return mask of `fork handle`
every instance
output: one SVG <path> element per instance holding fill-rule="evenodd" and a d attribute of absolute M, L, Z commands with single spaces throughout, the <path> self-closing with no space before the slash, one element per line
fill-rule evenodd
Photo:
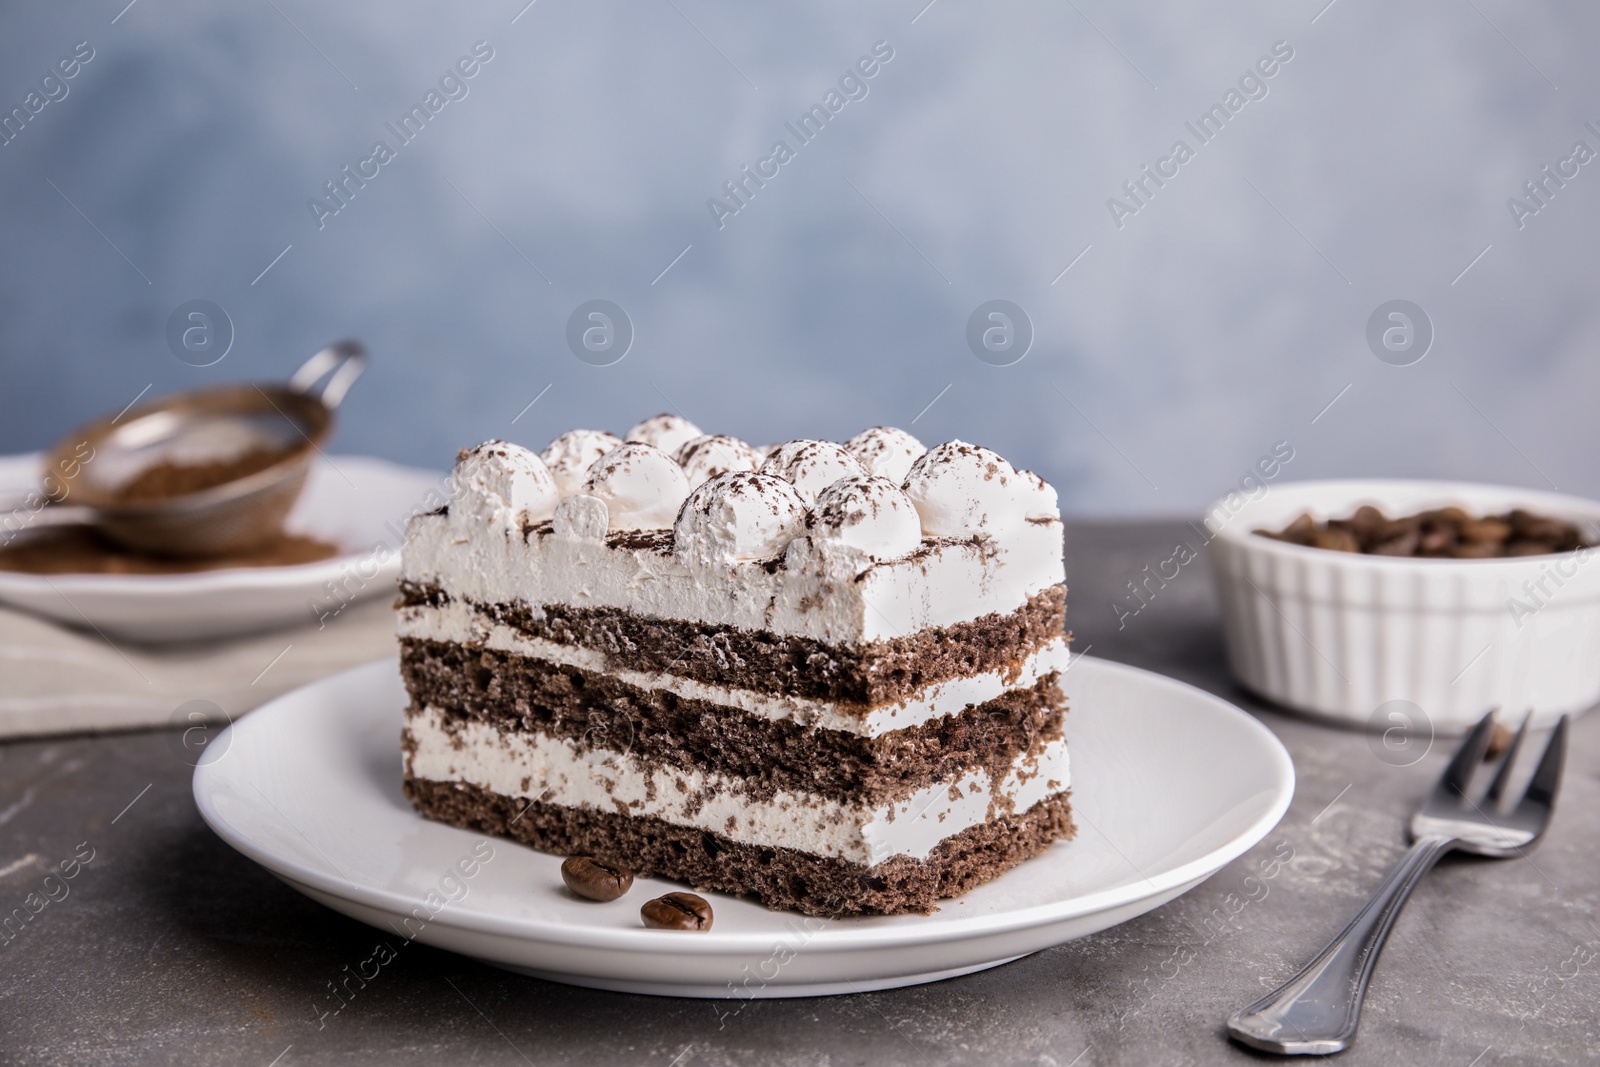
<path fill-rule="evenodd" d="M 1452 836 L 1429 836 L 1418 839 L 1391 871 L 1379 888 L 1335 939 L 1306 967 L 1268 996 L 1231 1016 L 1226 1027 L 1233 1038 L 1253 1048 L 1283 1055 L 1325 1055 L 1341 1051 L 1351 1044 L 1358 1028 L 1362 1004 L 1373 969 L 1396 917 L 1423 875 L 1457 842 Z"/>

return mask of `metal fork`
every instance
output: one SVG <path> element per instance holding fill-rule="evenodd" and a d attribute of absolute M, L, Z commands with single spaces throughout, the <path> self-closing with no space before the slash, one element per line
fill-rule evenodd
<path fill-rule="evenodd" d="M 1497 859 L 1521 854 L 1537 842 L 1550 822 L 1564 762 L 1570 720 L 1561 717 L 1522 796 L 1504 812 L 1500 811 L 1514 762 L 1529 730 L 1530 714 L 1526 717 L 1480 805 L 1468 797 L 1468 785 L 1485 755 L 1494 726 L 1494 712 L 1488 713 L 1468 735 L 1410 825 L 1413 844 L 1372 897 L 1335 939 L 1307 966 L 1277 990 L 1228 1018 L 1227 1029 L 1232 1038 L 1253 1048 L 1285 1055 L 1325 1055 L 1345 1050 L 1354 1040 L 1366 991 L 1378 957 L 1397 915 L 1424 874 L 1448 851 L 1457 850 Z"/>

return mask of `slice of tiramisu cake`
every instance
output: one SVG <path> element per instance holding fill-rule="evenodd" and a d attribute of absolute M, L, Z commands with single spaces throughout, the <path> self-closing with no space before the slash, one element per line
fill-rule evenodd
<path fill-rule="evenodd" d="M 1072 834 L 1060 675 L 1067 665 L 1062 529 L 1053 488 L 990 451 L 955 440 L 928 450 L 903 431 L 874 427 L 843 444 L 797 440 L 762 451 L 729 436 L 706 436 L 677 416 L 655 416 L 625 436 L 580 430 L 558 436 L 542 453 L 491 441 L 459 455 L 449 509 L 412 520 L 405 547 L 399 623 L 404 680 L 411 696 L 404 736 L 406 793 L 422 814 L 564 855 L 581 854 L 702 889 L 754 895 L 770 906 L 817 914 L 925 912 Z"/>

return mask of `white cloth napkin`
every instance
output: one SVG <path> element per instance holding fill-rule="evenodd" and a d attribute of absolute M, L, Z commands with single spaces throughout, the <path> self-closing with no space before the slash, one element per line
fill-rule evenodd
<path fill-rule="evenodd" d="M 188 713 L 198 710 L 205 716 L 234 718 L 285 692 L 332 673 L 396 653 L 395 623 L 391 597 L 381 596 L 349 607 L 320 630 L 315 624 L 205 644 L 142 646 L 87 631 L 70 630 L 35 616 L 0 607 L 0 738 L 105 731 L 193 722 Z"/>

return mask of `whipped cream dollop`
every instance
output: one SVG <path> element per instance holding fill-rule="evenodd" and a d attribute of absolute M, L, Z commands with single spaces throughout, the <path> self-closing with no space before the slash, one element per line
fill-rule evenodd
<path fill-rule="evenodd" d="M 622 440 L 610 432 L 588 429 L 576 429 L 559 435 L 546 446 L 540 455 L 563 497 L 581 492 L 589 467 L 604 454 L 621 445 Z"/>
<path fill-rule="evenodd" d="M 643 420 L 630 428 L 625 436 L 626 442 L 636 442 L 651 445 L 663 451 L 669 456 L 675 456 L 681 447 L 692 439 L 703 436 L 703 432 L 689 420 L 670 413 L 663 413 Z"/>
<path fill-rule="evenodd" d="M 867 475 L 849 475 L 834 482 L 818 495 L 808 523 L 812 536 L 849 544 L 876 561 L 903 557 L 920 546 L 922 537 L 920 516 L 910 498 L 897 484 L 882 477 Z"/>
<path fill-rule="evenodd" d="M 540 457 L 525 447 L 496 440 L 492 440 L 459 452 L 452 476 L 453 494 L 449 510 L 452 522 L 468 526 L 485 525 L 496 528 L 510 528 L 521 522 L 536 523 L 551 518 L 560 497 L 556 483 Z"/>
<path fill-rule="evenodd" d="M 859 462 L 840 446 L 832 442 L 812 440 L 795 440 L 775 447 L 762 464 L 761 472 L 779 477 L 792 484 L 809 506 L 823 489 L 845 476 L 866 474 Z"/>
<path fill-rule="evenodd" d="M 927 451 L 926 447 L 912 435 L 900 429 L 883 426 L 876 426 L 863 431 L 846 442 L 844 447 L 868 473 L 886 478 L 898 486 L 904 483 L 913 463 Z"/>
<path fill-rule="evenodd" d="M 743 471 L 718 474 L 694 490 L 679 513 L 674 529 L 674 550 L 681 560 L 703 564 L 763 560 L 779 556 L 790 542 L 805 531 L 806 503 L 792 484 L 772 475 Z"/>
<path fill-rule="evenodd" d="M 553 532 L 558 539 L 580 541 L 597 542 L 605 540 L 609 525 L 609 515 L 606 503 L 595 495 L 579 494 L 563 498 L 556 508 L 552 520 Z"/>
<path fill-rule="evenodd" d="M 581 492 L 598 498 L 606 504 L 610 531 L 671 528 L 683 502 L 689 494 L 689 485 L 682 468 L 666 453 L 657 447 L 637 442 L 624 444 L 608 452 L 592 465 Z"/>
<path fill-rule="evenodd" d="M 759 468 L 761 461 L 754 448 L 740 439 L 726 435 L 702 435 L 685 443 L 676 454 L 677 461 L 683 468 L 691 487 L 696 487 L 718 475 L 731 472 L 754 472 Z"/>
<path fill-rule="evenodd" d="M 1034 494 L 1036 488 L 997 453 L 982 447 L 955 440 L 933 447 L 913 464 L 903 487 L 919 513 L 923 533 L 930 536 L 957 537 L 997 533 L 1026 519 L 1025 497 Z"/>
<path fill-rule="evenodd" d="M 1029 470 L 1018 470 L 1020 504 L 1024 518 L 1030 520 L 1060 520 L 1060 515 L 1057 491 L 1040 476 Z"/>

